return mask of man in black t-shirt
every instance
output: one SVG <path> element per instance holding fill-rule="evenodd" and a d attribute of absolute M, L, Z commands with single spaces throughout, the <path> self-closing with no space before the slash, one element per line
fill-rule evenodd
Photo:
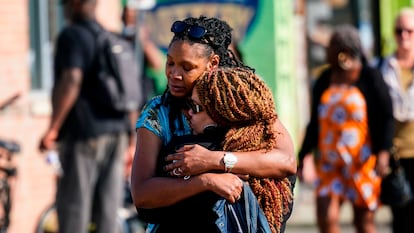
<path fill-rule="evenodd" d="M 96 47 L 94 34 L 88 29 L 88 25 L 98 24 L 95 19 L 96 0 L 65 0 L 64 4 L 66 16 L 70 23 L 59 35 L 57 42 L 54 69 L 55 80 L 52 95 L 52 106 L 53 110 L 50 125 L 40 142 L 39 149 L 43 151 L 57 149 L 59 153 L 64 175 L 58 179 L 56 199 L 60 233 L 87 232 L 89 222 L 93 221 L 97 226 L 96 233 L 111 233 L 116 232 L 117 210 L 122 204 L 124 177 L 124 159 L 128 142 L 134 142 L 128 139 L 128 133 L 133 128 L 129 117 L 137 113 L 112 113 L 98 108 L 92 103 L 87 94 L 94 86 L 89 84 L 94 77 L 93 66 Z"/>

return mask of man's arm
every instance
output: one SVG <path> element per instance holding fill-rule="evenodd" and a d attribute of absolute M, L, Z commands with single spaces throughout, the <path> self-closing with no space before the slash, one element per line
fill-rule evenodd
<path fill-rule="evenodd" d="M 59 131 L 69 112 L 78 98 L 80 92 L 82 81 L 82 70 L 79 68 L 74 68 L 70 69 L 67 69 L 63 71 L 60 79 L 55 85 L 53 89 L 52 96 L 52 107 L 53 111 L 50 125 L 45 135 L 42 139 L 39 148 L 41 150 L 46 150 L 51 149 L 55 146 L 55 142 L 58 136 Z"/>

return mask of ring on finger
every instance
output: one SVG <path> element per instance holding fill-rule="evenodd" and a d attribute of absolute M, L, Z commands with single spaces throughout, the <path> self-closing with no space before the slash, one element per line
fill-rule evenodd
<path fill-rule="evenodd" d="M 182 175 L 182 170 L 179 168 L 174 168 L 172 172 L 174 174 L 172 175 L 178 176 Z"/>

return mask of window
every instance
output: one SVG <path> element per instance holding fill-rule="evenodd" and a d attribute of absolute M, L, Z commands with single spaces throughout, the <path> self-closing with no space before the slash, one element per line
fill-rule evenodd
<path fill-rule="evenodd" d="M 53 54 L 54 42 L 58 33 L 62 27 L 64 22 L 63 9 L 58 0 L 30 0 L 29 4 L 30 30 L 30 61 L 31 83 L 31 87 L 32 91 L 39 91 L 48 90 L 52 87 L 53 73 Z"/>

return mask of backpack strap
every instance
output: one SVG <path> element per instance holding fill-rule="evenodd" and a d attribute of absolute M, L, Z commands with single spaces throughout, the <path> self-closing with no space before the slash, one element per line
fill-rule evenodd
<path fill-rule="evenodd" d="M 101 64 L 105 64 L 106 69 L 111 69 L 111 72 L 117 77 L 115 78 L 118 88 L 121 92 L 125 92 L 125 91 L 120 79 L 120 74 L 117 68 L 117 63 L 113 56 L 103 56 L 104 54 L 100 51 L 107 49 L 106 46 L 110 46 L 110 44 L 108 45 L 109 36 L 110 32 L 94 21 L 90 21 L 83 24 L 83 25 L 88 31 L 92 33 L 95 39 L 95 45 L 94 70 L 92 70 L 92 74 L 98 72 L 97 67 Z M 109 48 L 109 51 L 104 52 L 111 53 L 111 48 Z"/>

